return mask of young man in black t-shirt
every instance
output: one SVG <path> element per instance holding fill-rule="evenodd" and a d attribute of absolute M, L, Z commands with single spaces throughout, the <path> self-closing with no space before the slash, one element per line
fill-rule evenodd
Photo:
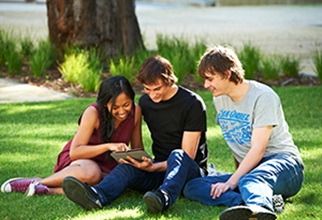
<path fill-rule="evenodd" d="M 128 188 L 140 191 L 145 193 L 143 199 L 148 207 L 148 211 L 156 213 L 164 211 L 168 209 L 172 206 L 182 190 L 186 182 L 192 179 L 206 175 L 207 171 L 206 168 L 208 153 L 206 141 L 206 109 L 203 100 L 196 94 L 186 89 L 175 84 L 177 79 L 173 72 L 173 68 L 169 61 L 162 57 L 158 56 L 154 56 L 147 59 L 143 64 L 137 78 L 143 85 L 145 93 L 139 101 L 144 119 L 148 126 L 153 141 L 152 150 L 155 157 L 153 160 L 143 157 L 142 163 L 128 157 L 129 161 L 120 159 L 120 163 L 101 183 L 94 187 L 89 187 L 74 178 L 70 177 L 66 178 L 63 183 L 64 192 L 69 199 L 86 209 L 96 208 L 100 208 L 109 204 L 116 199 Z"/>

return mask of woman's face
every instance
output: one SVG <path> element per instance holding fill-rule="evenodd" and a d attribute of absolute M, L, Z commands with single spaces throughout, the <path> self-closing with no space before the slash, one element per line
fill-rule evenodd
<path fill-rule="evenodd" d="M 126 119 L 132 108 L 133 102 L 125 93 L 121 93 L 115 100 L 113 107 L 112 106 L 112 100 L 111 100 L 107 103 L 107 107 L 109 111 L 112 115 L 115 121 L 123 121 Z"/>

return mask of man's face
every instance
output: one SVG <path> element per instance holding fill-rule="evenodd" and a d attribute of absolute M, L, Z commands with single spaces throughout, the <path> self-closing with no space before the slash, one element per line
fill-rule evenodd
<path fill-rule="evenodd" d="M 223 78 L 219 73 L 217 74 L 205 73 L 205 78 L 204 87 L 210 91 L 211 91 L 213 96 L 216 97 L 220 96 L 221 95 L 227 94 L 228 84 L 228 79 Z"/>
<path fill-rule="evenodd" d="M 143 84 L 144 90 L 147 95 L 148 95 L 153 102 L 158 103 L 160 102 L 168 99 L 169 91 L 171 87 L 171 86 L 166 85 L 161 79 L 159 79 L 154 82 L 156 83 L 148 84 Z"/>

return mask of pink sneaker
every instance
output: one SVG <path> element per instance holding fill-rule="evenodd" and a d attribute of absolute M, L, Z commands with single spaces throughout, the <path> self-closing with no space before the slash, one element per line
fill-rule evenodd
<path fill-rule="evenodd" d="M 15 178 L 7 180 L 6 182 L 2 184 L 1 189 L 1 190 L 4 193 L 17 192 L 25 192 L 26 190 L 32 182 L 33 182 L 40 179 L 39 177 L 29 178 L 24 178 L 18 177 L 20 178 Z"/>
<path fill-rule="evenodd" d="M 36 194 L 40 195 L 49 194 L 49 192 L 48 187 L 39 183 L 35 181 L 36 182 L 31 183 L 27 189 L 25 193 L 26 196 L 32 196 Z"/>

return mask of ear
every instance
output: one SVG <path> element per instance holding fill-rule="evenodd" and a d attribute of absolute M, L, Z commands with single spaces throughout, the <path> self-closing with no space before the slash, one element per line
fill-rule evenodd
<path fill-rule="evenodd" d="M 231 70 L 226 70 L 225 73 L 226 79 L 230 80 L 230 79 L 232 75 L 232 74 Z"/>

